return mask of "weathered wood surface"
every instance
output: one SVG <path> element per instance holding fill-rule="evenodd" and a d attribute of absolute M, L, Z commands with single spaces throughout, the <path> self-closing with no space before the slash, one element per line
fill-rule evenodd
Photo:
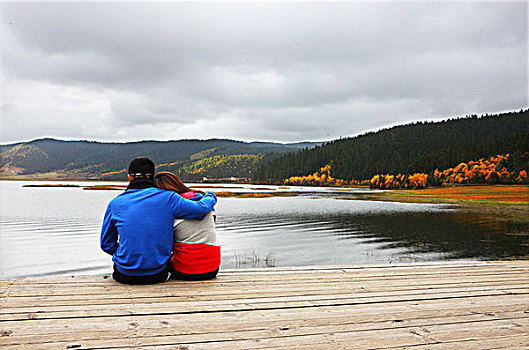
<path fill-rule="evenodd" d="M 156 349 L 234 349 L 242 348 L 305 349 L 382 349 L 401 348 L 434 349 L 514 349 L 529 348 L 529 261 L 483 262 L 464 261 L 389 265 L 296 267 L 266 269 L 224 270 L 216 280 L 199 282 L 171 281 L 163 284 L 147 286 L 120 285 L 107 276 L 87 276 L 55 277 L 0 281 L 0 347 L 27 349 L 108 349 L 131 348 Z"/>

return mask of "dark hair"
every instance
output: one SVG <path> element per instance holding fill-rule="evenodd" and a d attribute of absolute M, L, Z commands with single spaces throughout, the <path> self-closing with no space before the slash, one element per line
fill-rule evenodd
<path fill-rule="evenodd" d="M 179 178 L 174 174 L 167 171 L 163 171 L 156 174 L 154 178 L 154 182 L 155 186 L 162 189 L 174 191 L 180 194 L 193 191 L 186 187 Z M 194 191 L 200 193 L 204 193 L 200 191 Z"/>
<path fill-rule="evenodd" d="M 153 161 L 146 157 L 138 157 L 133 159 L 130 163 L 128 170 L 129 175 L 135 178 L 147 178 L 152 180 L 154 176 L 155 169 L 155 165 Z"/>

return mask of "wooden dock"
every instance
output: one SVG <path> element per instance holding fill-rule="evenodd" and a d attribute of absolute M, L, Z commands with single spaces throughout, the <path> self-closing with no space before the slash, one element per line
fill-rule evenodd
<path fill-rule="evenodd" d="M 216 280 L 201 282 L 171 281 L 163 284 L 147 286 L 120 285 L 107 276 L 82 276 L 21 279 L 0 282 L 0 347 L 8 349 L 111 349 L 132 348 L 155 349 L 251 349 L 257 348 L 288 349 L 493 349 L 529 349 L 529 261 L 489 262 L 472 261 L 388 265 L 304 267 L 236 270 L 224 270 Z"/>

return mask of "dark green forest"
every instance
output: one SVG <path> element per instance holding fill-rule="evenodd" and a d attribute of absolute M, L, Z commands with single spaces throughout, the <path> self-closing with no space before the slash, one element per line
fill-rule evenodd
<path fill-rule="evenodd" d="M 472 115 L 457 119 L 450 119 L 439 122 L 420 122 L 393 127 L 376 132 L 367 133 L 356 137 L 346 138 L 325 143 L 312 149 L 304 149 L 263 162 L 255 172 L 253 179 L 257 181 L 277 183 L 292 176 L 300 176 L 313 173 L 327 164 L 332 164 L 332 175 L 336 178 L 347 180 L 357 180 L 370 179 L 377 174 L 394 174 L 431 173 L 436 169 L 445 169 L 469 160 L 509 153 L 529 151 L 529 110 L 484 116 Z"/>

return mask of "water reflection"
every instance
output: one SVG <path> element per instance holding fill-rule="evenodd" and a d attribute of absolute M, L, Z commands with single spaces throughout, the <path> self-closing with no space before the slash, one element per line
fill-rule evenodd
<path fill-rule="evenodd" d="M 229 214 L 219 211 L 219 235 L 224 242 L 224 267 L 239 267 L 234 256 L 257 254 L 261 257 L 273 252 L 276 266 L 331 264 L 361 264 L 456 259 L 491 259 L 523 256 L 527 254 L 527 244 L 529 237 L 525 234 L 515 234 L 522 228 L 513 223 L 495 220 L 489 216 L 462 212 L 444 206 L 372 202 L 340 201 L 329 199 L 309 200 L 297 197 L 293 199 L 273 199 L 256 203 L 255 207 L 248 202 L 242 203 L 238 200 L 224 203 L 224 208 Z M 256 214 L 257 207 L 262 213 Z"/>
<path fill-rule="evenodd" d="M 453 259 L 492 259 L 524 256 L 528 254 L 529 240 L 526 229 L 512 222 L 500 221 L 489 216 L 461 212 L 449 206 L 363 201 L 338 200 L 328 193 L 320 195 L 260 199 L 220 198 L 217 208 L 217 228 L 223 256 L 222 268 L 271 266 L 388 263 Z M 22 183 L 1 181 L 0 279 L 25 276 L 109 273 L 112 259 L 99 249 L 99 234 L 102 217 L 108 201 L 120 192 L 110 191 L 85 191 L 74 188 L 21 188 Z"/>
<path fill-rule="evenodd" d="M 464 259 L 468 258 L 489 259 L 510 257 L 523 255 L 527 253 L 527 248 L 521 244 L 527 241 L 527 236 L 520 236 L 505 235 L 506 232 L 517 231 L 516 226 L 509 222 L 494 221 L 493 217 L 461 212 L 438 212 L 434 214 L 426 212 L 420 213 L 395 213 L 388 215 L 372 215 L 360 216 L 356 219 L 358 224 L 359 230 L 372 237 L 379 243 L 385 244 L 377 249 L 407 248 L 408 252 L 416 254 L 433 253 L 440 253 L 449 254 L 451 258 Z M 341 222 L 343 226 L 348 226 L 348 220 L 337 215 L 336 221 Z"/>

